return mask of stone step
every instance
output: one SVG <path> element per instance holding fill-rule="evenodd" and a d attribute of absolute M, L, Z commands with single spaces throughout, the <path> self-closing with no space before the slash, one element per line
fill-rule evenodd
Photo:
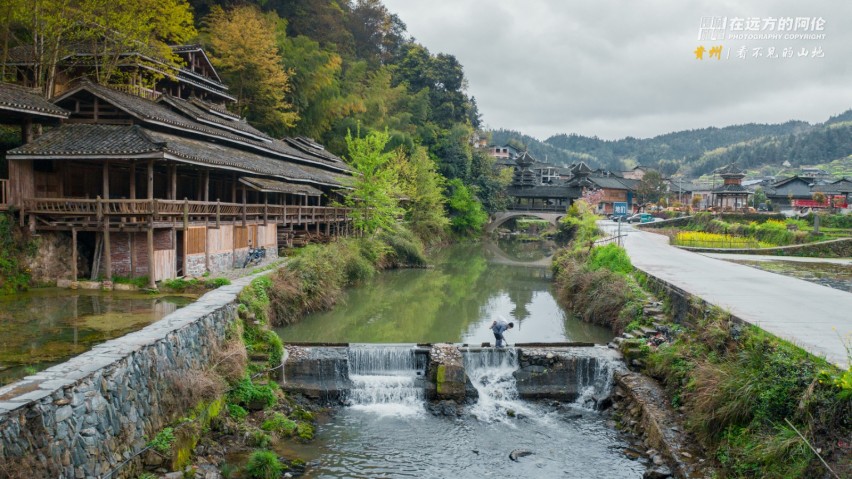
<path fill-rule="evenodd" d="M 652 337 L 658 334 L 658 330 L 653 328 L 647 327 L 642 327 L 639 329 L 645 337 Z"/>

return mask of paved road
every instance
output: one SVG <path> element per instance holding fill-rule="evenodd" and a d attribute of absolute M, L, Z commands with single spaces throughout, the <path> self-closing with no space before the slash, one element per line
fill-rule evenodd
<path fill-rule="evenodd" d="M 800 280 L 678 249 L 669 245 L 667 236 L 639 231 L 631 227 L 623 227 L 627 234 L 624 243 L 633 263 L 637 268 L 677 286 L 688 292 L 729 311 L 734 315 L 775 335 L 790 341 L 819 356 L 845 369 L 850 365 L 844 343 L 852 345 L 852 294 Z M 616 225 L 611 222 L 600 222 L 605 231 L 613 231 Z"/>

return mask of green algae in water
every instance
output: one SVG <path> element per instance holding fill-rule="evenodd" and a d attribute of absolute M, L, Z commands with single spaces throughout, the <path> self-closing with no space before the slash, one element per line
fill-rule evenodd
<path fill-rule="evenodd" d="M 45 288 L 8 296 L 0 297 L 0 384 L 5 384 L 37 371 L 59 363 L 88 350 L 95 345 L 139 329 L 194 301 L 194 296 L 156 296 L 135 292 L 107 292 Z"/>

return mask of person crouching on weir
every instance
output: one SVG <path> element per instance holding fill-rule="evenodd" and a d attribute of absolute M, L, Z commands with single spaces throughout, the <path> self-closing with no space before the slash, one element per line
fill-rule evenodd
<path fill-rule="evenodd" d="M 490 327 L 495 337 L 496 343 L 496 347 L 500 348 L 504 347 L 503 341 L 504 341 L 503 333 L 508 330 L 513 328 L 514 324 L 513 322 L 506 322 L 503 318 L 499 318 L 493 321 Z"/>

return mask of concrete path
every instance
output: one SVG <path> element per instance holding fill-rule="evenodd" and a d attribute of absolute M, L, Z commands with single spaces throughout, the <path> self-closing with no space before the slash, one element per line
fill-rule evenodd
<path fill-rule="evenodd" d="M 852 294 L 800 280 L 682 250 L 669 245 L 667 236 L 641 231 L 622 225 L 622 233 L 627 232 L 623 242 L 634 266 L 728 311 L 739 318 L 793 343 L 845 369 L 850 365 L 844 343 L 852 346 Z M 617 227 L 613 222 L 601 221 L 601 227 L 609 233 Z"/>

